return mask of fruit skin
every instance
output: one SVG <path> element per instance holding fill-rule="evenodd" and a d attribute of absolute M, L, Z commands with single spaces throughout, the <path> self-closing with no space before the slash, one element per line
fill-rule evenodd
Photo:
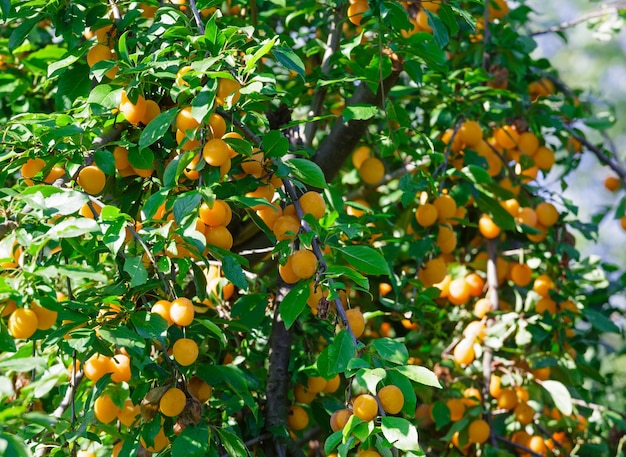
<path fill-rule="evenodd" d="M 121 97 L 121 102 L 119 106 L 119 110 L 124 116 L 127 121 L 134 125 L 136 125 L 141 122 L 145 115 L 148 107 L 147 106 L 146 101 L 143 96 L 139 95 L 135 104 L 128 97 L 126 91 L 123 91 Z"/>
<path fill-rule="evenodd" d="M 25 339 L 29 338 L 34 334 L 38 327 L 38 318 L 36 314 L 33 310 L 24 308 L 18 308 L 10 314 L 7 326 L 10 334 L 15 338 Z"/>
<path fill-rule="evenodd" d="M 123 354 L 117 354 L 110 358 L 110 372 L 112 373 L 111 380 L 117 383 L 122 382 L 127 382 L 131 380 L 130 356 Z"/>
<path fill-rule="evenodd" d="M 346 311 L 346 315 L 351 329 L 355 337 L 358 338 L 363 334 L 365 327 L 365 320 L 360 310 L 356 309 L 350 309 Z"/>
<path fill-rule="evenodd" d="M 94 404 L 94 413 L 98 421 L 106 424 L 111 422 L 116 419 L 119 413 L 120 413 L 120 409 L 112 400 L 106 393 L 97 398 Z"/>
<path fill-rule="evenodd" d="M 296 431 L 305 429 L 308 425 L 309 419 L 307 412 L 299 405 L 290 405 L 288 413 L 288 417 L 287 419 L 289 428 Z"/>
<path fill-rule="evenodd" d="M 193 340 L 188 338 L 182 338 L 177 340 L 174 344 L 173 349 L 173 354 L 174 358 L 180 365 L 184 366 L 188 366 L 194 363 L 198 356 L 198 347 L 197 343 Z"/>
<path fill-rule="evenodd" d="M 429 203 L 425 203 L 417 208 L 415 215 L 417 221 L 420 226 L 424 227 L 428 227 L 433 225 L 437 221 L 438 217 L 438 213 L 437 209 L 434 205 Z"/>
<path fill-rule="evenodd" d="M 101 354 L 94 354 L 91 358 L 85 361 L 83 369 L 84 371 L 85 377 L 95 382 L 97 382 L 100 378 L 106 374 L 111 372 L 111 363 L 109 357 Z"/>
<path fill-rule="evenodd" d="M 378 414 L 378 403 L 376 400 L 376 398 L 369 394 L 362 394 L 355 398 L 353 405 L 353 414 L 365 421 L 369 421 L 374 419 Z"/>
<path fill-rule="evenodd" d="M 83 189 L 86 192 L 91 195 L 97 195 L 104 189 L 106 182 L 106 176 L 102 170 L 96 165 L 89 165 L 80 170 L 78 175 L 77 182 Z"/>
<path fill-rule="evenodd" d="M 163 415 L 169 417 L 173 417 L 178 415 L 184 410 L 186 403 L 186 397 L 184 392 L 176 387 L 172 387 L 164 393 L 160 400 L 159 405 L 159 409 Z"/>
<path fill-rule="evenodd" d="M 455 347 L 453 353 L 454 360 L 460 365 L 467 365 L 473 362 L 475 358 L 475 353 L 473 345 L 474 344 L 473 339 L 469 338 L 463 338 Z"/>
<path fill-rule="evenodd" d="M 321 219 L 324 215 L 326 208 L 326 204 L 322 196 L 318 193 L 313 191 L 309 191 L 304 194 L 299 198 L 299 202 L 303 212 L 303 214 L 310 214 L 316 219 Z"/>
<path fill-rule="evenodd" d="M 308 250 L 300 250 L 295 252 L 291 256 L 291 266 L 294 273 L 301 279 L 307 279 L 312 277 L 317 272 L 318 262 L 317 258 L 313 252 Z"/>
<path fill-rule="evenodd" d="M 188 392 L 192 395 L 202 403 L 204 403 L 211 398 L 212 391 L 212 387 L 203 380 L 196 376 L 194 376 L 189 380 L 188 385 Z"/>
<path fill-rule="evenodd" d="M 195 313 L 192 302 L 186 298 L 183 297 L 175 299 L 171 304 L 170 311 L 170 317 L 173 322 L 178 325 L 182 326 L 186 326 L 192 323 Z"/>
<path fill-rule="evenodd" d="M 490 427 L 488 423 L 482 419 L 478 419 L 471 422 L 468 428 L 468 438 L 470 443 L 474 443 L 481 444 L 486 442 L 490 435 Z"/>
<path fill-rule="evenodd" d="M 384 411 L 389 414 L 397 414 L 401 411 L 404 404 L 404 397 L 402 391 L 396 386 L 392 385 L 388 385 L 380 389 L 377 394 L 379 400 Z"/>
<path fill-rule="evenodd" d="M 383 178 L 385 174 L 385 168 L 383 162 L 379 159 L 375 157 L 370 157 L 364 161 L 359 169 L 359 173 L 363 181 L 368 184 L 373 185 L 379 183 Z"/>
<path fill-rule="evenodd" d="M 350 418 L 353 414 L 353 413 L 346 409 L 337 410 L 331 415 L 330 422 L 331 429 L 335 432 L 344 428 L 346 424 Z"/>

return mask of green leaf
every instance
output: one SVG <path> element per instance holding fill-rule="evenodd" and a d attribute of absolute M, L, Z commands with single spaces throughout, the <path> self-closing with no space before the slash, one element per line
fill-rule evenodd
<path fill-rule="evenodd" d="M 64 238 L 70 238 L 79 237 L 89 233 L 100 232 L 100 227 L 95 220 L 84 218 L 76 218 L 74 219 L 68 219 L 64 220 L 50 228 L 46 235 L 51 239 L 56 240 Z"/>
<path fill-rule="evenodd" d="M 304 79 L 305 73 L 305 65 L 297 54 L 289 47 L 286 44 L 282 43 L 278 46 L 276 46 L 272 49 L 272 53 L 277 60 L 286 68 L 297 73 Z"/>
<path fill-rule="evenodd" d="M 131 320 L 138 334 L 142 337 L 148 339 L 158 339 L 162 342 L 168 328 L 168 324 L 166 320 L 157 314 L 144 311 L 136 311 L 131 314 Z"/>
<path fill-rule="evenodd" d="M 279 311 L 287 329 L 291 327 L 305 308 L 307 300 L 310 294 L 310 289 L 307 281 L 299 281 L 287 294 L 280 303 Z"/>
<path fill-rule="evenodd" d="M 323 173 L 320 167 L 316 164 L 308 159 L 295 158 L 287 160 L 284 162 L 290 169 L 292 175 L 304 183 L 317 188 L 326 188 L 327 184 Z"/>
<path fill-rule="evenodd" d="M 148 147 L 163 137 L 168 132 L 171 125 L 178 113 L 176 109 L 171 109 L 158 114 L 143 130 L 139 139 L 139 149 L 142 150 Z"/>
<path fill-rule="evenodd" d="M 582 311 L 585 317 L 594 328 L 601 332 L 606 333 L 619 333 L 620 331 L 618 326 L 606 316 L 590 308 L 586 308 Z"/>
<path fill-rule="evenodd" d="M 209 320 L 205 318 L 199 318 L 195 319 L 206 328 L 218 338 L 223 346 L 227 344 L 226 338 L 223 332 L 216 324 Z"/>
<path fill-rule="evenodd" d="M 105 174 L 110 175 L 115 175 L 115 159 L 112 153 L 105 149 L 99 149 L 94 152 L 94 159 L 96 164 Z"/>
<path fill-rule="evenodd" d="M 568 416 L 572 415 L 572 398 L 567 388 L 561 382 L 553 380 L 547 380 L 542 382 L 541 381 L 541 386 L 551 395 L 556 407 L 560 410 L 563 415 Z"/>
<path fill-rule="evenodd" d="M 373 369 L 366 369 L 360 370 L 357 374 L 356 379 L 364 382 L 370 392 L 375 396 L 378 390 L 377 386 L 381 380 L 385 379 L 386 375 L 386 371 L 381 368 L 377 368 Z"/>
<path fill-rule="evenodd" d="M 442 387 L 436 375 L 432 371 L 427 368 L 421 366 L 413 365 L 409 365 L 407 366 L 403 366 L 392 368 L 402 374 L 411 380 L 418 383 L 429 386 L 438 388 L 442 388 Z"/>
<path fill-rule="evenodd" d="M 250 329 L 258 327 L 262 323 L 265 318 L 265 312 L 267 305 L 267 296 L 263 294 L 242 295 L 233 305 L 231 312 L 231 317 L 241 324 Z"/>
<path fill-rule="evenodd" d="M 352 120 L 365 120 L 370 119 L 375 116 L 378 112 L 379 108 L 373 105 L 351 105 L 345 107 L 342 113 L 345 122 Z"/>
<path fill-rule="evenodd" d="M 373 347 L 383 359 L 393 363 L 402 364 L 406 363 L 409 357 L 407 348 L 404 344 L 389 338 L 380 338 L 375 340 L 371 343 L 371 347 Z"/>
<path fill-rule="evenodd" d="M 224 428 L 215 428 L 220 438 L 220 441 L 226 452 L 229 456 L 239 456 L 243 457 L 249 455 L 249 453 L 246 447 L 241 438 L 228 430 Z"/>
<path fill-rule="evenodd" d="M 327 437 L 324 443 L 324 450 L 326 455 L 330 455 L 333 451 L 341 442 L 343 438 L 343 434 L 342 430 L 338 430 Z"/>
<path fill-rule="evenodd" d="M 331 345 L 329 345 L 328 356 L 329 360 L 333 362 L 335 371 L 337 374 L 345 371 L 351 359 L 357 356 L 357 349 L 354 341 L 350 333 L 344 329 L 339 332 L 334 339 Z"/>
<path fill-rule="evenodd" d="M 345 247 L 337 248 L 344 258 L 347 264 L 350 265 L 362 273 L 370 275 L 389 275 L 389 268 L 386 260 L 378 251 L 373 248 L 366 246 L 347 246 Z"/>
<path fill-rule="evenodd" d="M 248 285 L 246 278 L 241 265 L 234 256 L 225 256 L 222 260 L 222 269 L 225 277 L 231 281 L 234 285 L 241 289 L 247 289 Z"/>
<path fill-rule="evenodd" d="M 44 199 L 44 206 L 47 210 L 47 213 L 53 212 L 56 214 L 64 215 L 75 214 L 83 205 L 89 201 L 89 197 L 85 193 L 73 190 L 66 191 L 62 191 L 54 194 Z M 95 202 L 93 206 L 97 206 Z"/>
<path fill-rule="evenodd" d="M 485 213 L 490 214 L 495 224 L 504 230 L 515 230 L 515 219 L 502 207 L 498 201 L 481 192 L 476 195 L 476 202 L 480 210 Z"/>
<path fill-rule="evenodd" d="M 283 156 L 288 153 L 289 146 L 289 142 L 286 137 L 285 138 L 279 130 L 271 130 L 263 136 L 262 145 L 266 157 L 274 157 L 278 158 Z"/>
<path fill-rule="evenodd" d="M 15 341 L 13 337 L 9 333 L 4 321 L 0 321 L 0 347 L 4 348 L 5 352 L 15 352 L 16 350 Z"/>
<path fill-rule="evenodd" d="M 276 41 L 277 41 L 278 37 L 275 37 L 270 40 L 266 40 L 254 54 L 254 55 L 246 60 L 245 72 L 248 73 L 255 69 L 257 61 L 270 52 Z"/>
<path fill-rule="evenodd" d="M 149 149 L 145 149 L 141 150 L 135 147 L 131 147 L 133 148 L 129 148 L 128 159 L 131 165 L 132 166 L 137 169 L 149 169 L 154 167 L 154 153 Z"/>
<path fill-rule="evenodd" d="M 5 21 L 11 11 L 11 1 L 9 0 L 0 0 L 0 8 L 2 12 L 3 18 Z"/>
<path fill-rule="evenodd" d="M 178 197 L 174 200 L 173 211 L 175 220 L 178 224 L 182 223 L 183 219 L 190 214 L 195 213 L 200 205 L 202 198 L 202 194 L 198 191 L 191 191 L 185 193 Z"/>
<path fill-rule="evenodd" d="M 387 385 L 394 385 L 400 389 L 404 398 L 404 403 L 402 409 L 403 413 L 410 417 L 414 417 L 417 400 L 414 387 L 407 377 L 397 371 L 392 369 L 393 370 L 388 370 L 387 375 L 388 380 L 384 383 Z"/>
<path fill-rule="evenodd" d="M 208 446 L 209 433 L 206 424 L 201 423 L 194 426 L 187 426 L 174 441 L 172 447 L 172 457 L 200 457 L 204 456 Z"/>
<path fill-rule="evenodd" d="M 398 449 L 406 451 L 420 451 L 420 447 L 418 443 L 418 432 L 414 425 L 404 418 L 387 416 L 382 418 L 381 423 L 381 429 L 385 438 L 395 447 Z"/>
<path fill-rule="evenodd" d="M 0 433 L 0 455 L 7 457 L 32 457 L 30 450 L 22 440 L 16 436 L 5 433 Z"/>
<path fill-rule="evenodd" d="M 449 35 L 446 27 L 439 17 L 428 10 L 425 10 L 428 16 L 428 23 L 433 30 L 433 34 L 436 44 L 442 49 L 448 44 L 449 40 Z"/>
<path fill-rule="evenodd" d="M 133 287 L 139 286 L 145 284 L 148 278 L 148 274 L 144 265 L 142 257 L 127 257 L 124 263 L 124 267 L 123 271 L 127 273 L 131 277 L 130 286 Z"/>
<path fill-rule="evenodd" d="M 21 45 L 31 31 L 42 18 L 42 17 L 38 15 L 33 18 L 25 20 L 19 25 L 13 29 L 11 35 L 9 36 L 8 47 L 10 51 L 14 51 L 17 47 Z"/>

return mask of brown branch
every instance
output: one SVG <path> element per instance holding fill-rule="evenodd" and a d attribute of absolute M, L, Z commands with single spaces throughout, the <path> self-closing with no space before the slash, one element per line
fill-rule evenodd
<path fill-rule="evenodd" d="M 543 457 L 543 454 L 540 454 L 535 452 L 529 448 L 523 445 L 514 442 L 510 440 L 503 437 L 499 436 L 496 435 L 496 440 L 507 444 L 513 447 L 523 451 L 534 457 Z"/>
<path fill-rule="evenodd" d="M 269 363 L 266 393 L 266 403 L 265 424 L 267 430 L 280 429 L 286 427 L 289 404 L 288 394 L 290 386 L 290 380 L 289 369 L 292 339 L 292 331 L 287 329 L 280 315 L 279 308 L 282 301 L 292 287 L 279 280 L 275 303 L 274 315 L 270 337 Z M 275 450 L 280 454 L 279 448 L 284 454 L 285 442 L 276 435 L 273 443 L 279 447 Z"/>
<path fill-rule="evenodd" d="M 205 29 L 199 12 L 195 0 L 190 0 L 189 3 L 191 9 L 199 31 L 201 35 L 204 35 L 205 31 Z"/>
<path fill-rule="evenodd" d="M 626 2 L 615 2 L 615 6 L 610 6 L 606 4 L 602 4 L 598 9 L 590 11 L 571 21 L 565 21 L 557 25 L 552 26 L 544 30 L 531 33 L 530 36 L 537 36 L 550 33 L 556 33 L 561 32 L 567 29 L 596 18 L 608 15 L 619 14 L 620 9 L 626 7 Z"/>
<path fill-rule="evenodd" d="M 344 162 L 349 156 L 365 133 L 371 120 L 359 120 L 353 119 L 346 122 L 341 116 L 334 124 L 329 134 L 322 142 L 314 155 L 313 160 L 324 172 L 327 182 L 331 182 L 338 173 Z M 392 73 L 384 81 L 380 82 L 378 93 L 374 94 L 366 83 L 362 81 L 348 102 L 347 106 L 362 104 L 382 106 L 384 102 L 381 94 L 388 94 L 390 90 L 396 83 L 402 70 L 402 66 L 399 61 L 394 61 Z"/>
<path fill-rule="evenodd" d="M 327 37 L 326 48 L 322 59 L 321 68 L 321 75 L 324 76 L 328 75 L 330 71 L 330 64 L 331 58 L 338 49 L 342 30 L 342 13 L 341 9 L 335 9 L 330 21 L 329 28 L 331 31 Z M 316 89 L 313 95 L 310 109 L 308 114 L 309 118 L 318 117 L 321 113 L 324 101 L 328 91 L 328 86 L 323 86 Z M 318 125 L 318 121 L 312 121 L 307 124 L 304 131 L 305 144 L 310 147 L 312 145 Z"/>
<path fill-rule="evenodd" d="M 487 46 L 489 42 L 491 35 L 489 24 L 489 18 L 490 20 L 489 11 L 489 4 L 491 0 L 486 0 L 484 9 L 483 18 L 484 23 L 483 26 L 483 68 L 487 71 L 490 65 L 490 57 L 487 51 Z"/>

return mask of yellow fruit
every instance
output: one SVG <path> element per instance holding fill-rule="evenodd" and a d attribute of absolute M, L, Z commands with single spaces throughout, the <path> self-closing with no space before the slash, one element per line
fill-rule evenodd
<path fill-rule="evenodd" d="M 125 354 L 117 354 L 110 358 L 110 366 L 109 371 L 112 373 L 111 380 L 117 383 L 122 382 L 126 382 L 130 381 L 131 377 L 130 357 Z"/>
<path fill-rule="evenodd" d="M 176 123 L 177 129 L 181 130 L 184 134 L 188 130 L 192 130 L 197 128 L 200 124 L 192 115 L 192 107 L 188 106 L 181 109 L 176 118 Z"/>
<path fill-rule="evenodd" d="M 493 307 L 491 301 L 486 298 L 481 298 L 475 303 L 474 308 L 474 314 L 478 319 L 482 319 L 487 313 L 491 312 Z"/>
<path fill-rule="evenodd" d="M 359 169 L 359 173 L 363 181 L 367 184 L 371 185 L 376 184 L 382 180 L 385 174 L 385 170 L 383 162 L 379 159 L 375 157 L 370 157 L 364 161 Z"/>
<path fill-rule="evenodd" d="M 216 246 L 225 250 L 230 250 L 233 245 L 233 239 L 232 235 L 228 229 L 224 226 L 220 226 L 212 227 L 208 226 L 205 232 L 205 236 L 207 245 Z"/>
<path fill-rule="evenodd" d="M 148 451 L 154 453 L 159 452 L 165 448 L 169 444 L 169 440 L 165 434 L 163 428 L 161 428 L 153 440 L 153 446 L 148 446 L 142 436 L 140 439 L 140 441 L 143 447 Z"/>
<path fill-rule="evenodd" d="M 294 388 L 294 397 L 296 402 L 304 404 L 308 404 L 312 402 L 318 393 L 309 391 L 306 387 L 301 384 L 297 384 Z"/>
<path fill-rule="evenodd" d="M 317 376 L 312 376 L 307 379 L 307 389 L 309 392 L 316 393 L 322 392 L 327 386 L 327 381 L 323 377 Z"/>
<path fill-rule="evenodd" d="M 173 417 L 178 415 L 184 410 L 186 403 L 186 397 L 184 392 L 176 387 L 172 387 L 165 392 L 161 398 L 159 404 L 159 409 L 163 415 L 169 417 Z"/>
<path fill-rule="evenodd" d="M 337 374 L 336 376 L 331 379 L 327 381 L 326 387 L 324 388 L 324 392 L 329 393 L 333 393 L 338 390 L 341 380 L 340 376 Z"/>
<path fill-rule="evenodd" d="M 354 151 L 352 155 L 352 160 L 353 166 L 357 169 L 359 169 L 361 165 L 366 159 L 370 157 L 371 148 L 367 146 L 358 146 Z"/>
<path fill-rule="evenodd" d="M 335 432 L 343 429 L 353 413 L 346 409 L 341 409 L 336 411 L 331 415 L 330 422 L 331 429 Z"/>
<path fill-rule="evenodd" d="M 204 159 L 209 165 L 219 167 L 226 163 L 230 158 L 230 150 L 228 144 L 223 140 L 218 138 L 214 138 L 206 142 L 203 148 L 202 154 Z"/>
<path fill-rule="evenodd" d="M 189 393 L 202 403 L 204 403 L 210 399 L 212 394 L 212 387 L 203 380 L 196 376 L 189 379 L 188 386 L 187 386 Z"/>
<path fill-rule="evenodd" d="M 180 338 L 174 343 L 173 350 L 173 354 L 174 358 L 180 365 L 184 366 L 188 366 L 195 362 L 198 356 L 198 351 L 199 351 L 197 343 L 193 340 L 188 338 Z"/>
<path fill-rule="evenodd" d="M 534 162 L 538 168 L 544 171 L 549 171 L 555 163 L 555 159 L 554 152 L 544 146 L 540 146 L 537 150 L 533 157 Z"/>
<path fill-rule="evenodd" d="M 482 236 L 488 239 L 493 239 L 499 236 L 501 231 L 500 227 L 495 224 L 489 215 L 484 214 L 480 217 L 478 226 L 480 232 Z"/>
<path fill-rule="evenodd" d="M 402 409 L 404 405 L 404 397 L 402 392 L 397 386 L 393 385 L 389 385 L 382 388 L 378 391 L 377 396 L 379 400 L 384 411 L 389 414 L 398 414 Z"/>
<path fill-rule="evenodd" d="M 91 358 L 85 361 L 83 369 L 86 378 L 96 382 L 104 375 L 111 372 L 111 366 L 110 357 L 104 355 L 98 354 L 94 354 Z"/>
<path fill-rule="evenodd" d="M 548 297 L 550 290 L 554 289 L 555 286 L 551 278 L 544 274 L 538 276 L 535 280 L 533 284 L 533 290 L 541 296 L 544 297 Z"/>
<path fill-rule="evenodd" d="M 466 410 L 466 406 L 463 400 L 457 398 L 453 398 L 446 401 L 446 405 L 450 412 L 450 419 L 452 422 L 456 422 L 462 419 Z"/>
<path fill-rule="evenodd" d="M 153 100 L 146 100 L 145 103 L 146 107 L 145 112 L 141 120 L 141 124 L 147 125 L 155 118 L 159 115 L 161 111 L 158 103 Z"/>
<path fill-rule="evenodd" d="M 356 309 L 350 309 L 346 311 L 346 314 L 350 328 L 355 337 L 358 338 L 363 334 L 365 327 L 365 320 L 360 310 Z"/>
<path fill-rule="evenodd" d="M 7 325 L 9 333 L 15 338 L 24 339 L 30 338 L 35 332 L 38 326 L 38 319 L 36 314 L 33 310 L 24 308 L 16 309 L 10 314 Z"/>
<path fill-rule="evenodd" d="M 533 420 L 534 415 L 535 411 L 528 404 L 524 402 L 525 403 L 519 403 L 514 409 L 514 415 L 517 421 L 522 425 L 526 425 L 530 424 Z"/>
<path fill-rule="evenodd" d="M 451 303 L 455 305 L 463 305 L 467 303 L 470 298 L 470 288 L 464 278 L 458 278 L 451 281 L 448 292 L 448 298 Z"/>
<path fill-rule="evenodd" d="M 441 195 L 434 200 L 433 204 L 437 210 L 438 218 L 439 222 L 445 222 L 449 219 L 455 217 L 457 208 L 456 202 L 451 196 L 447 195 Z"/>
<path fill-rule="evenodd" d="M 272 230 L 278 241 L 293 239 L 299 231 L 300 227 L 300 222 L 297 217 L 292 216 L 288 215 L 284 215 L 278 217 L 275 221 Z"/>
<path fill-rule="evenodd" d="M 309 419 L 307 412 L 301 407 L 297 405 L 290 405 L 288 413 L 288 424 L 289 428 L 296 431 L 305 429 L 308 425 Z"/>
<path fill-rule="evenodd" d="M 515 127 L 507 125 L 497 129 L 494 133 L 494 138 L 501 147 L 507 149 L 515 148 L 519 141 L 519 135 L 515 128 Z"/>
<path fill-rule="evenodd" d="M 453 353 L 453 357 L 456 362 L 460 365 L 467 365 L 472 363 L 475 359 L 474 342 L 473 338 L 468 338 L 466 337 L 459 342 L 455 347 Z"/>
<path fill-rule="evenodd" d="M 437 221 L 438 217 L 438 213 L 437 209 L 434 205 L 429 203 L 425 203 L 417 208 L 415 216 L 417 221 L 420 226 L 424 227 L 428 227 L 432 225 Z"/>
<path fill-rule="evenodd" d="M 58 313 L 55 311 L 38 305 L 36 302 L 31 303 L 31 308 L 37 316 L 37 329 L 42 330 L 47 330 L 54 326 L 57 320 Z"/>
<path fill-rule="evenodd" d="M 106 181 L 106 176 L 102 170 L 96 165 L 90 165 L 81 169 L 78 175 L 77 182 L 83 189 L 86 192 L 91 195 L 95 195 L 100 193 L 104 189 Z"/>
<path fill-rule="evenodd" d="M 292 262 L 292 257 L 290 256 L 287 261 L 284 265 L 279 264 L 278 268 L 280 277 L 282 278 L 285 283 L 289 284 L 293 284 L 297 283 L 301 278 L 294 272 Z"/>
<path fill-rule="evenodd" d="M 220 115 L 216 113 L 211 113 L 209 117 L 209 124 L 210 130 L 214 138 L 221 138 L 225 135 L 226 131 L 226 124 L 224 118 Z"/>
<path fill-rule="evenodd" d="M 182 297 L 176 299 L 171 303 L 170 312 L 170 318 L 172 321 L 174 323 L 181 326 L 186 326 L 190 325 L 193 321 L 195 312 L 192 302 L 186 298 Z"/>
<path fill-rule="evenodd" d="M 363 13 L 369 9 L 369 4 L 368 6 L 367 0 L 363 0 L 351 4 L 348 8 L 347 15 L 349 21 L 353 24 L 359 26 L 361 23 L 363 17 Z"/>
<path fill-rule="evenodd" d="M 171 302 L 164 300 L 158 300 L 152 307 L 150 312 L 155 313 L 163 317 L 167 321 L 170 326 L 174 323 L 170 316 Z"/>
<path fill-rule="evenodd" d="M 518 286 L 523 287 L 527 286 L 531 282 L 532 278 L 532 271 L 530 267 L 526 264 L 521 264 L 517 263 L 512 265 L 510 269 L 510 276 L 512 281 Z"/>
<path fill-rule="evenodd" d="M 218 81 L 218 85 L 216 97 L 216 102 L 220 105 L 224 105 L 227 98 L 232 95 L 232 99 L 231 104 L 236 104 L 240 97 L 240 93 L 241 85 L 237 81 L 230 79 L 220 78 Z"/>
<path fill-rule="evenodd" d="M 205 224 L 209 226 L 225 226 L 229 224 L 232 218 L 232 211 L 227 203 L 222 200 L 215 200 L 211 208 L 207 203 L 202 203 L 199 210 L 199 216 L 203 222 Z"/>
<path fill-rule="evenodd" d="M 378 414 L 378 404 L 376 400 L 372 395 L 366 394 L 361 394 L 354 399 L 353 408 L 353 412 L 356 416 L 365 421 L 369 421 L 374 419 Z"/>
<path fill-rule="evenodd" d="M 120 411 L 117 416 L 119 421 L 124 425 L 130 427 L 137 419 L 141 414 L 139 405 L 134 405 L 130 399 L 127 399 L 124 404 L 124 407 Z"/>
<path fill-rule="evenodd" d="M 517 396 L 514 390 L 509 388 L 501 389 L 499 396 L 497 398 L 497 403 L 499 408 L 509 410 L 513 410 L 517 406 L 518 402 Z"/>
<path fill-rule="evenodd" d="M 555 225 L 559 218 L 559 214 L 556 208 L 550 203 L 546 202 L 542 202 L 538 204 L 535 210 L 539 224 L 548 227 Z"/>
<path fill-rule="evenodd" d="M 490 427 L 488 423 L 482 419 L 478 419 L 471 422 L 468 428 L 468 439 L 470 443 L 474 443 L 481 444 L 486 442 L 490 435 Z"/>
<path fill-rule="evenodd" d="M 295 252 L 291 255 L 291 266 L 294 273 L 299 279 L 307 279 L 312 277 L 316 273 L 318 265 L 318 260 L 315 254 L 311 251 L 302 249 Z"/>
<path fill-rule="evenodd" d="M 461 125 L 457 133 L 459 139 L 462 143 L 471 148 L 475 147 L 480 143 L 483 138 L 483 132 L 481 126 L 475 121 L 464 121 Z"/>
<path fill-rule="evenodd" d="M 136 103 L 132 103 L 128 97 L 125 91 L 122 91 L 121 102 L 119 106 L 119 111 L 124 115 L 125 119 L 129 122 L 134 125 L 138 124 L 143 119 L 146 114 L 147 109 L 147 105 L 145 100 L 143 96 L 139 95 L 137 99 Z"/>
<path fill-rule="evenodd" d="M 321 194 L 313 191 L 309 191 L 302 195 L 299 199 L 299 203 L 301 207 L 304 215 L 310 214 L 316 219 L 320 219 L 324 216 L 326 208 L 325 202 Z"/>
<path fill-rule="evenodd" d="M 94 413 L 97 420 L 103 423 L 109 423 L 116 419 L 120 413 L 120 409 L 112 400 L 107 394 L 103 394 L 95 400 L 94 405 Z"/>
<path fill-rule="evenodd" d="M 610 176 L 605 179 L 604 184 L 605 188 L 611 192 L 615 192 L 621 187 L 622 183 L 620 179 L 618 177 L 614 176 Z"/>

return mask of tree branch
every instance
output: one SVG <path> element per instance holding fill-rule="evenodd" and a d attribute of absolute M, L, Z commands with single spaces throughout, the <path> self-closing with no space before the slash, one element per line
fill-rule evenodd
<path fill-rule="evenodd" d="M 344 162 L 350 155 L 365 132 L 371 121 L 355 119 L 345 122 L 341 116 L 335 123 L 329 134 L 322 142 L 314 155 L 313 160 L 324 172 L 327 182 L 331 182 L 337 174 Z M 401 66 L 397 60 L 391 74 L 380 84 L 378 93 L 374 94 L 366 83 L 362 81 L 348 102 L 347 106 L 362 104 L 382 106 L 384 102 L 382 94 L 388 94 L 390 90 L 396 83 L 402 70 Z"/>
<path fill-rule="evenodd" d="M 193 13 L 194 18 L 198 27 L 198 30 L 202 36 L 205 32 L 205 29 L 199 12 L 195 0 L 189 0 L 189 4 Z"/>
<path fill-rule="evenodd" d="M 556 33 L 561 32 L 567 29 L 596 18 L 608 15 L 619 14 L 619 10 L 624 8 L 626 6 L 626 2 L 621 1 L 619 2 L 615 2 L 614 6 L 603 4 L 597 9 L 586 13 L 571 21 L 565 21 L 557 25 L 552 26 L 544 30 L 531 33 L 532 37 L 550 33 Z"/>

